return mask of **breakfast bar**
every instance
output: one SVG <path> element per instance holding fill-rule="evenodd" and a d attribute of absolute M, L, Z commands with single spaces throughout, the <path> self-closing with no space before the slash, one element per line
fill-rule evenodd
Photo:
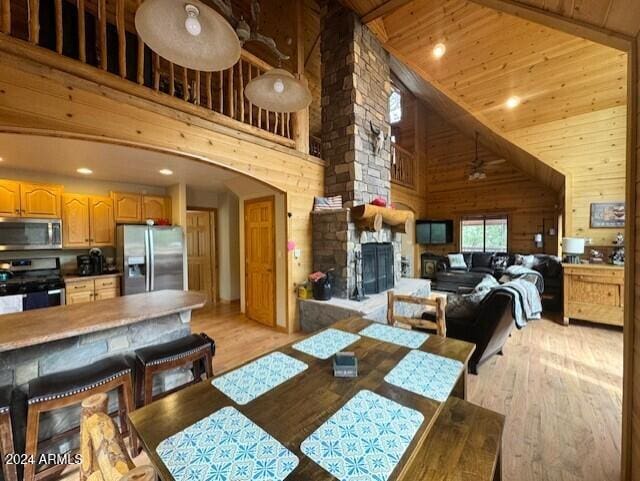
<path fill-rule="evenodd" d="M 34 310 L 0 316 L 0 385 L 22 385 L 39 376 L 84 366 L 110 356 L 129 353 L 139 348 L 172 340 L 190 333 L 190 315 L 193 310 L 204 306 L 205 298 L 197 293 L 181 291 L 157 291 L 98 301 L 91 303 L 55 307 L 44 310 Z"/>

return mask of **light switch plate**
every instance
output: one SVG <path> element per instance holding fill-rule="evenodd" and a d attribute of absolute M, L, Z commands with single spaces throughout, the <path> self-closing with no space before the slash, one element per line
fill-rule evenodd
<path fill-rule="evenodd" d="M 299 259 L 301 255 L 301 250 L 300 248 L 296 248 L 295 250 L 294 248 L 294 257 L 295 259 Z"/>

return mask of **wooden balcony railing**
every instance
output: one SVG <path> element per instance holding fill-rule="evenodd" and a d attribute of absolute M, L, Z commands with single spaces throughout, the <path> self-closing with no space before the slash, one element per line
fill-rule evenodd
<path fill-rule="evenodd" d="M 391 177 L 391 181 L 397 184 L 411 188 L 416 188 L 415 179 L 415 174 L 416 170 L 415 165 L 415 154 L 412 152 L 392 142 L 392 154 Z"/>
<path fill-rule="evenodd" d="M 176 99 L 192 104 L 206 118 L 220 119 L 214 112 L 234 121 L 224 123 L 294 148 L 294 128 L 295 114 L 269 112 L 251 104 L 244 96 L 244 90 L 249 81 L 273 67 L 243 49 L 240 62 L 224 72 L 199 72 L 176 65 L 152 52 L 135 32 L 134 24 L 135 8 L 142 0 L 0 0 L 0 31 L 8 36 L 55 52 L 59 55 L 93 67 L 99 72 L 108 73 L 157 93 L 163 93 L 171 97 L 155 96 L 154 100 L 176 108 Z M 87 72 L 86 67 L 75 69 L 79 72 Z M 34 51 L 40 62 L 44 56 Z M 91 72 L 93 81 L 96 72 Z M 108 85 L 116 84 L 112 79 Z M 191 105 L 188 111 L 193 112 Z"/>

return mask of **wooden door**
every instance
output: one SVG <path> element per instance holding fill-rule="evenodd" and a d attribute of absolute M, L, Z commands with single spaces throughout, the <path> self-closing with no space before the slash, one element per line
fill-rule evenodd
<path fill-rule="evenodd" d="M 22 182 L 20 186 L 21 198 L 21 214 L 23 217 L 46 218 L 61 218 L 61 202 L 62 190 L 61 186 L 42 184 L 37 184 Z"/>
<path fill-rule="evenodd" d="M 161 219 L 167 219 L 171 220 L 171 199 L 166 197 L 158 196 L 145 196 L 143 198 L 143 220 L 150 219 L 156 220 Z"/>
<path fill-rule="evenodd" d="M 142 196 L 138 194 L 122 193 L 112 193 L 114 213 L 115 223 L 138 223 L 142 222 Z"/>
<path fill-rule="evenodd" d="M 89 198 L 89 212 L 90 234 L 91 245 L 96 247 L 115 246 L 115 227 L 113 203 L 113 199 L 109 197 L 95 197 L 93 196 Z"/>
<path fill-rule="evenodd" d="M 212 259 L 215 257 L 213 253 L 214 237 L 212 226 L 212 212 L 208 211 L 187 211 L 187 245 L 188 267 L 188 287 L 190 291 L 196 291 L 200 292 L 206 296 L 207 302 L 216 301 L 215 279 L 217 276 L 213 269 L 213 264 Z"/>
<path fill-rule="evenodd" d="M 20 182 L 9 180 L 0 180 L 0 217 L 16 217 L 20 216 Z"/>
<path fill-rule="evenodd" d="M 276 279 L 275 272 L 275 212 L 274 197 L 245 201 L 244 210 L 245 250 L 245 306 L 247 317 L 269 326 L 275 326 L 276 309 L 275 288 Z"/>
<path fill-rule="evenodd" d="M 82 248 L 90 246 L 89 206 L 89 199 L 86 195 L 70 194 L 65 194 L 62 196 L 63 244 L 64 248 Z"/>

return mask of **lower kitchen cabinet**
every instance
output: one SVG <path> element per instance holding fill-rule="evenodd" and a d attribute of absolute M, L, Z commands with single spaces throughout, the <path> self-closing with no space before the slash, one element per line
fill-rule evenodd
<path fill-rule="evenodd" d="M 66 290 L 66 304 L 68 305 L 91 302 L 99 300 L 114 298 L 120 296 L 120 280 L 119 276 L 113 275 L 103 275 L 90 278 L 74 278 L 65 280 Z"/>

